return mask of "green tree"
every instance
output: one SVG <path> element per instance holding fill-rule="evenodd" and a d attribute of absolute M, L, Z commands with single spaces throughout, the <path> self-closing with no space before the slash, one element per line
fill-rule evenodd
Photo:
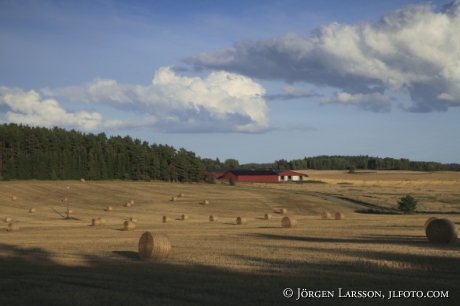
<path fill-rule="evenodd" d="M 235 182 L 233 178 L 231 177 L 229 177 L 228 181 L 231 186 L 235 186 Z"/>
<path fill-rule="evenodd" d="M 216 184 L 216 174 L 213 172 L 211 172 L 206 175 L 206 182 L 210 184 Z"/>
<path fill-rule="evenodd" d="M 238 160 L 234 159 L 226 159 L 224 163 L 224 168 L 229 169 L 234 169 L 239 168 L 239 164 Z"/>
<path fill-rule="evenodd" d="M 398 209 L 404 213 L 407 214 L 413 213 L 415 211 L 418 201 L 413 198 L 412 196 L 408 195 L 406 195 L 406 196 L 399 199 L 398 204 Z"/>
<path fill-rule="evenodd" d="M 58 178 L 58 177 L 55 170 L 53 168 L 51 175 L 51 180 L 57 180 Z"/>

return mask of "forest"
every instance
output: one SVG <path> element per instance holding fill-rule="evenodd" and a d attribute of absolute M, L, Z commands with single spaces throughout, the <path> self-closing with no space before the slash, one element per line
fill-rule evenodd
<path fill-rule="evenodd" d="M 3 180 L 16 179 L 26 179 L 63 180 L 84 178 L 88 180 L 109 180 L 116 179 L 176 181 L 185 182 L 202 180 L 204 167 L 199 157 L 193 152 L 182 149 L 176 150 L 171 146 L 153 144 L 126 136 L 107 137 L 105 133 L 95 134 L 86 134 L 73 130 L 67 131 L 61 128 L 55 127 L 51 129 L 13 124 L 5 124 L 0 126 L 0 175 Z"/>
<path fill-rule="evenodd" d="M 183 148 L 177 149 L 169 145 L 153 144 L 126 136 L 115 136 L 107 137 L 106 133 L 95 134 L 63 129 L 56 127 L 50 129 L 42 127 L 32 127 L 25 125 L 12 123 L 0 125 L 0 179 L 6 180 L 15 179 L 63 180 L 83 178 L 89 180 L 159 180 L 175 182 L 196 182 L 204 180 L 203 169 L 229 169 L 242 168 L 246 169 L 269 168 L 284 170 L 314 169 L 319 170 L 346 170 L 353 166 L 357 169 L 389 170 L 440 171 L 451 170 L 460 171 L 460 164 L 443 164 L 436 162 L 417 162 L 404 159 L 383 158 L 364 156 L 318 156 L 288 161 L 283 159 L 276 161 L 272 164 L 253 164 L 240 165 L 237 159 L 226 159 L 223 163 L 219 159 L 201 158 L 194 153 Z"/>
<path fill-rule="evenodd" d="M 279 170 L 293 170 L 306 169 L 329 170 L 367 169 L 372 170 L 401 170 L 424 171 L 433 171 L 460 170 L 453 164 L 447 165 L 436 162 L 412 161 L 408 159 L 402 158 L 401 159 L 372 157 L 365 155 L 361 156 L 328 156 L 306 157 L 302 159 L 297 159 L 289 161 L 289 162 L 283 159 L 275 161 L 273 164 L 273 168 Z"/>

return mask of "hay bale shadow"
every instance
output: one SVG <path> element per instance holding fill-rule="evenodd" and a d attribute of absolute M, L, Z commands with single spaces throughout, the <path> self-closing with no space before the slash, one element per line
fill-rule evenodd
<path fill-rule="evenodd" d="M 126 258 L 131 259 L 139 259 L 139 255 L 138 252 L 130 251 L 112 251 L 113 254 Z"/>

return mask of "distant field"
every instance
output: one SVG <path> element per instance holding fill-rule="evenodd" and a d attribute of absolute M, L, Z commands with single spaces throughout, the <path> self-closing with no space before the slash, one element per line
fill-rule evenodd
<path fill-rule="evenodd" d="M 320 181 L 327 184 L 308 184 L 270 185 L 271 188 L 279 189 L 316 191 L 363 202 L 382 207 L 389 208 L 396 208 L 398 199 L 408 194 L 412 195 L 419 201 L 418 208 L 419 211 L 435 212 L 460 212 L 460 172 L 435 172 L 397 171 L 358 171 L 354 174 L 349 174 L 348 171 L 339 171 L 333 170 L 329 171 L 301 170 L 297 172 L 308 174 L 307 180 Z"/>
<path fill-rule="evenodd" d="M 460 297 L 458 286 L 460 279 L 460 241 L 447 245 L 433 245 L 425 238 L 423 224 L 430 215 L 392 215 L 355 213 L 352 207 L 296 191 L 312 191 L 366 201 L 384 206 L 394 206 L 397 198 L 409 193 L 419 200 L 423 210 L 460 212 L 460 173 L 375 173 L 349 174 L 337 171 L 305 171 L 311 180 L 320 180 L 328 184 L 289 183 L 273 184 L 238 184 L 234 187 L 219 183 L 214 185 L 153 182 L 128 182 L 22 181 L 0 182 L 0 218 L 8 216 L 19 223 L 20 231 L 14 232 L 0 231 L 0 305 L 119 305 L 123 304 L 194 305 L 271 305 L 297 302 L 297 288 L 334 291 L 342 290 L 380 290 L 388 296 L 388 290 L 441 290 L 450 292 L 449 299 L 419 299 L 411 301 L 420 305 L 455 305 Z M 138 240 L 145 230 L 167 234 L 171 240 L 172 250 L 168 260 L 156 262 L 138 260 Z M 298 222 L 297 228 L 282 228 L 279 208 L 287 208 L 289 216 L 294 216 Z M 356 305 L 356 299 L 315 299 L 316 303 L 327 304 Z M 408 299 L 375 299 L 367 302 L 382 305 L 408 304 Z M 345 220 L 320 219 L 322 211 L 345 213 Z M 136 231 L 123 231 L 123 222 L 131 217 L 138 219 Z M 64 220 L 66 205 L 61 199 L 67 195 L 69 203 L 74 219 Z M 460 214 L 443 213 L 435 216 L 447 218 L 460 225 Z M 104 217 L 107 225 L 91 227 L 91 218 Z M 288 300 L 281 293 L 288 287 L 295 289 L 295 296 Z M 247 217 L 248 225 L 236 225 L 237 216 Z M 219 222 L 209 222 L 208 217 L 212 214 L 219 217 Z M 169 200 L 181 192 L 186 195 L 174 202 Z M 131 208 L 123 206 L 130 198 L 136 202 Z M 164 215 L 171 217 L 172 223 L 161 223 Z M 263 220 L 264 213 L 272 213 L 272 220 Z M 187 221 L 178 220 L 183 213 L 190 217 Z M 199 204 L 205 199 L 210 200 L 209 206 Z M 109 205 L 113 207 L 112 213 L 103 210 Z M 37 213 L 27 212 L 33 207 Z"/>

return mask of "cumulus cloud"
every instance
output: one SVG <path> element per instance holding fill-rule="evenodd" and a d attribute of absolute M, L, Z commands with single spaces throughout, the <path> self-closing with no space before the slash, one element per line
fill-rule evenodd
<path fill-rule="evenodd" d="M 322 101 L 358 104 L 370 110 L 388 109 L 390 103 L 382 95 L 387 91 L 409 93 L 411 105 L 407 110 L 417 112 L 446 111 L 449 107 L 460 106 L 460 0 L 455 1 L 444 6 L 440 13 L 435 13 L 429 4 L 410 5 L 387 14 L 374 23 L 361 23 L 353 25 L 333 23 L 319 27 L 313 31 L 309 37 L 301 37 L 294 33 L 288 33 L 283 36 L 270 39 L 238 41 L 232 47 L 212 52 L 198 54 L 182 59 L 184 63 L 192 65 L 197 69 L 221 69 L 261 79 L 276 80 L 283 80 L 291 84 L 295 82 L 304 82 L 321 86 L 335 87 L 352 97 L 345 102 L 337 96 Z M 370 106 L 374 102 L 376 107 Z M 371 101 L 370 97 L 377 98 Z"/>
<path fill-rule="evenodd" d="M 46 95 L 63 97 L 75 101 L 109 105 L 117 108 L 141 113 L 145 115 L 144 120 L 133 122 L 120 120 L 108 121 L 104 124 L 113 128 L 125 128 L 143 126 L 149 126 L 165 132 L 237 132 L 250 133 L 266 131 L 269 127 L 267 115 L 268 110 L 263 96 L 267 93 L 261 85 L 244 76 L 222 71 L 211 72 L 206 78 L 179 76 L 169 67 L 162 67 L 156 73 L 150 86 L 120 84 L 114 80 L 99 79 L 87 84 L 51 90 L 46 88 L 41 91 Z"/>
<path fill-rule="evenodd" d="M 92 111 L 85 111 L 71 112 L 64 109 L 59 102 L 53 99 L 43 99 L 40 94 L 33 90 L 26 92 L 18 88 L 9 88 L 1 85 L 0 90 L 0 105 L 5 110 L 4 115 L 7 122 L 19 123 L 36 126 L 52 127 L 59 126 L 82 129 L 83 130 L 93 130 L 101 124 L 102 117 L 99 113 Z"/>

